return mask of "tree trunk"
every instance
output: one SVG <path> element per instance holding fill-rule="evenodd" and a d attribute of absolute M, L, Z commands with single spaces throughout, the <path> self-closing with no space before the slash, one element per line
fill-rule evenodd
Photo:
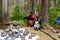
<path fill-rule="evenodd" d="M 51 5 L 51 1 L 50 0 L 48 1 L 49 5 L 48 5 L 50 9 Z"/>
<path fill-rule="evenodd" d="M 26 0 L 28 1 L 28 10 L 30 10 L 30 0 Z"/>
<path fill-rule="evenodd" d="M 0 0 L 0 24 L 2 21 L 2 0 Z"/>
<path fill-rule="evenodd" d="M 32 12 L 35 13 L 34 6 L 34 0 L 32 0 Z"/>
<path fill-rule="evenodd" d="M 42 0 L 39 0 L 39 4 L 41 7 L 42 1 Z"/>
<path fill-rule="evenodd" d="M 42 0 L 39 0 L 39 4 L 41 8 L 41 10 L 42 10 Z M 42 16 L 42 11 L 41 11 L 40 13 Z"/>
<path fill-rule="evenodd" d="M 54 7 L 56 7 L 56 0 L 54 0 Z"/>
<path fill-rule="evenodd" d="M 14 6 L 16 6 L 16 0 L 14 0 Z"/>
<path fill-rule="evenodd" d="M 44 22 L 44 23 L 48 24 L 48 12 L 49 4 L 49 0 L 42 0 L 42 14 Z"/>
<path fill-rule="evenodd" d="M 5 3 L 5 20 L 7 23 L 10 19 L 9 8 L 9 0 L 6 0 Z"/>
<path fill-rule="evenodd" d="M 18 2 L 19 12 L 20 14 L 20 0 L 18 0 Z"/>

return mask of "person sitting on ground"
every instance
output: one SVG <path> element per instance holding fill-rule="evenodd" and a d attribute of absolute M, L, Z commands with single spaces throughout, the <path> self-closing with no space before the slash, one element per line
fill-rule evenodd
<path fill-rule="evenodd" d="M 37 19 L 42 29 L 42 21 L 43 21 L 42 17 L 40 13 L 38 13 Z"/>
<path fill-rule="evenodd" d="M 34 24 L 34 17 L 33 12 L 29 12 L 31 13 L 27 16 L 23 18 L 26 19 L 27 26 L 33 26 Z"/>
<path fill-rule="evenodd" d="M 42 16 L 40 16 L 39 20 L 38 20 L 41 27 L 42 29 L 42 23 L 43 19 L 42 21 Z"/>
<path fill-rule="evenodd" d="M 35 28 L 33 29 L 38 31 L 40 29 L 40 25 L 38 21 L 35 21 L 34 27 Z"/>

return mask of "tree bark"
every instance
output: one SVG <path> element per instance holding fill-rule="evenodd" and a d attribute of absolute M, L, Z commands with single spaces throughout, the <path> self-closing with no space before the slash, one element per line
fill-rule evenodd
<path fill-rule="evenodd" d="M 44 22 L 44 23 L 48 24 L 48 12 L 49 4 L 49 0 L 42 0 L 42 14 Z"/>
<path fill-rule="evenodd" d="M 6 22 L 10 21 L 10 17 L 9 10 L 9 0 L 6 0 L 5 3 L 5 20 Z"/>
<path fill-rule="evenodd" d="M 42 1 L 42 0 L 39 0 L 39 4 L 41 7 Z"/>
<path fill-rule="evenodd" d="M 2 0 L 0 0 L 0 24 L 2 21 Z"/>
<path fill-rule="evenodd" d="M 28 1 L 28 10 L 30 10 L 30 0 L 26 0 Z"/>
<path fill-rule="evenodd" d="M 56 0 L 54 0 L 54 7 L 56 7 Z"/>
<path fill-rule="evenodd" d="M 32 12 L 35 13 L 34 4 L 34 0 L 32 0 Z"/>
<path fill-rule="evenodd" d="M 19 12 L 20 14 L 20 0 L 18 0 L 18 2 Z"/>

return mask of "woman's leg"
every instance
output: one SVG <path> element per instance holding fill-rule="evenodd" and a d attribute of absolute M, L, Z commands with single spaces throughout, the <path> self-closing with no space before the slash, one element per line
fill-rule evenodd
<path fill-rule="evenodd" d="M 26 20 L 27 26 L 29 26 L 29 20 Z"/>

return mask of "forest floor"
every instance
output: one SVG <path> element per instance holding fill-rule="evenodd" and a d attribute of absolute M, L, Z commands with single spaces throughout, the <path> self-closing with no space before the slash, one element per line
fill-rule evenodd
<path fill-rule="evenodd" d="M 34 28 L 28 27 L 23 27 L 28 30 L 29 30 L 30 33 L 34 33 L 40 37 L 36 40 L 53 40 L 51 38 L 42 32 L 40 31 L 35 31 Z"/>
<path fill-rule="evenodd" d="M 60 40 L 56 34 L 51 32 L 49 28 L 47 27 L 48 28 L 44 27 L 44 28 L 37 31 L 33 29 L 35 28 L 27 26 L 26 26 L 22 27 L 26 29 L 31 33 L 37 33 L 35 34 L 39 36 L 40 37 L 36 40 Z M 1 28 L 4 29 L 8 27 L 4 25 L 0 25 L 0 30 Z M 59 31 L 60 31 L 60 30 L 56 29 Z M 3 26 L 5 27 L 2 27 Z M 49 25 L 49 27 L 50 27 L 50 26 Z"/>
<path fill-rule="evenodd" d="M 34 30 L 33 26 L 32 28 L 30 27 L 23 27 L 28 30 L 29 30 L 30 33 L 37 33 L 35 34 L 39 36 L 39 39 L 36 40 L 60 40 L 57 35 L 49 31 L 49 29 L 42 29 L 38 31 Z"/>

